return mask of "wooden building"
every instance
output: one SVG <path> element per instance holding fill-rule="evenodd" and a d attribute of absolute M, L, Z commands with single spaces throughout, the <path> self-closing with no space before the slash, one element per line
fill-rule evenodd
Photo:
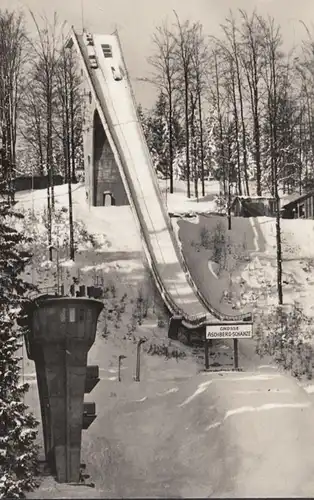
<path fill-rule="evenodd" d="M 282 217 L 288 219 L 299 218 L 314 219 L 314 191 L 312 191 L 302 195 L 287 203 L 282 206 Z"/>
<path fill-rule="evenodd" d="M 259 196 L 253 197 L 245 196 L 241 196 L 237 195 L 233 200 L 231 206 L 231 211 L 235 216 L 246 217 L 252 217 L 265 216 L 274 217 L 276 212 L 276 207 L 274 198 L 270 196 Z"/>

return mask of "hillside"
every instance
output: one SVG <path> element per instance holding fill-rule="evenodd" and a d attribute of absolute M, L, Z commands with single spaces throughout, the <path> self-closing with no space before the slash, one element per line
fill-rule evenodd
<path fill-rule="evenodd" d="M 83 434 L 82 456 L 93 482 L 99 474 L 99 459 L 96 448 L 102 428 L 107 419 L 106 411 L 114 412 L 117 404 L 117 399 L 128 404 L 132 401 L 140 403 L 148 392 L 156 395 L 162 407 L 162 396 L 175 392 L 172 381 L 194 376 L 203 366 L 203 354 L 193 353 L 189 347 L 167 339 L 167 315 L 153 284 L 143 258 L 141 242 L 137 233 L 130 207 L 88 207 L 85 202 L 84 186 L 78 185 L 73 187 L 73 201 L 77 250 L 74 264 L 69 260 L 68 237 L 67 186 L 55 187 L 56 204 L 53 228 L 53 244 L 59 251 L 59 282 L 65 284 L 66 290 L 73 282 L 73 278 L 81 284 L 102 286 L 105 290 L 105 308 L 99 319 L 96 341 L 89 353 L 89 364 L 99 364 L 101 381 L 85 400 L 96 401 L 98 416 L 90 429 Z M 48 261 L 46 221 L 46 191 L 17 192 L 18 208 L 26 215 L 22 225 L 34 238 L 32 248 L 34 255 L 32 264 L 26 271 L 27 279 L 37 284 L 42 292 L 53 292 L 57 285 L 57 252 L 53 252 L 53 262 Z M 96 483 L 97 489 L 57 485 L 50 477 L 46 477 L 39 490 L 30 494 L 28 498 L 56 497 L 56 493 L 79 497 L 104 495 L 100 487 L 105 482 L 101 477 Z M 34 363 L 27 358 L 23 348 L 22 379 L 31 384 L 26 400 L 40 420 L 40 414 Z M 136 344 L 141 337 L 147 340 L 142 347 L 141 372 L 141 384 L 134 383 L 136 360 Z M 117 380 L 118 357 L 121 353 L 126 356 L 122 368 L 122 385 Z M 226 363 L 232 364 L 232 353 L 228 349 L 222 353 Z M 109 498 L 113 492 L 109 489 L 106 494 Z M 40 430 L 39 442 L 42 446 L 42 435 Z M 106 408 L 102 408 L 102 401 L 106 401 Z M 173 204 L 178 209 L 178 201 Z"/>
<path fill-rule="evenodd" d="M 67 186 L 56 187 L 56 218 L 54 226 L 54 245 L 59 246 L 60 282 L 70 285 L 74 278 L 84 284 L 99 284 L 106 288 L 105 309 L 100 318 L 96 340 L 89 354 L 89 364 L 99 364 L 101 381 L 86 399 L 97 403 L 97 418 L 91 427 L 83 433 L 82 458 L 97 489 L 58 485 L 49 477 L 44 478 L 40 488 L 28 498 L 92 497 L 115 498 L 125 495 L 124 483 L 129 495 L 147 494 L 146 480 L 150 480 L 150 496 L 167 496 L 167 486 L 176 497 L 187 494 L 201 496 L 207 491 L 208 471 L 201 467 L 200 457 L 213 461 L 225 455 L 217 445 L 200 449 L 200 438 L 203 432 L 197 404 L 189 406 L 191 415 L 186 415 L 185 426 L 195 430 L 186 442 L 177 430 L 176 422 L 184 417 L 180 405 L 206 390 L 201 371 L 204 365 L 202 349 L 192 348 L 167 339 L 167 315 L 152 283 L 144 259 L 130 207 L 88 207 L 85 203 L 84 186 L 78 185 L 73 188 L 74 209 L 77 250 L 75 263 L 68 260 L 67 233 Z M 233 292 L 238 294 L 236 301 L 246 303 L 262 312 L 266 304 L 275 303 L 275 255 L 272 219 L 235 221 L 231 248 L 238 248 L 243 236 L 236 224 L 244 224 L 250 236 L 242 249 L 242 263 L 233 276 Z M 27 271 L 28 279 L 38 283 L 43 290 L 56 286 L 56 255 L 52 264 L 47 260 L 45 222 L 46 191 L 18 193 L 19 207 L 26 214 L 25 227 L 32 228 L 34 258 L 33 265 Z M 285 289 L 285 298 L 290 289 L 290 299 L 306 294 L 309 299 L 311 284 L 305 279 L 311 275 L 303 267 L 311 265 L 312 253 L 303 245 L 300 253 L 297 244 L 303 242 L 313 248 L 311 237 L 314 232 L 312 221 L 300 221 L 307 230 L 307 240 L 301 240 L 301 231 L 295 221 L 283 221 L 283 237 L 287 241 L 284 266 L 298 282 Z M 202 201 L 186 200 L 184 190 L 179 188 L 174 195 L 167 195 L 168 209 L 176 212 L 203 211 L 213 211 L 216 186 L 212 185 L 212 192 Z M 193 219 L 173 219 L 173 224 L 187 235 L 195 234 L 209 220 L 207 230 L 212 234 L 222 217 L 201 215 Z M 30 382 L 30 389 L 26 401 L 40 419 L 39 406 L 33 362 L 27 360 L 25 350 L 21 373 L 24 380 Z M 247 371 L 256 371 L 261 362 L 254 354 L 254 341 L 240 344 L 240 366 Z M 215 346 L 211 359 L 226 368 L 232 367 L 232 351 L 227 341 Z M 147 340 L 142 349 L 141 382 L 135 384 L 136 342 L 143 337 Z M 211 273 L 210 281 L 217 270 L 210 255 L 204 253 L 205 263 Z M 123 363 L 121 384 L 117 379 L 117 359 L 122 353 L 126 356 Z M 222 469 L 211 475 L 211 484 L 220 489 Z M 208 288 L 218 296 L 226 282 L 219 277 L 219 289 L 215 278 L 215 285 Z M 198 463 L 198 473 L 186 470 L 187 451 L 190 462 Z M 219 406 L 217 401 L 217 408 L 209 418 L 208 429 L 214 425 Z M 189 477 L 189 486 L 182 487 L 182 476 Z M 145 469 L 152 471 L 143 483 Z M 260 274 L 258 280 L 254 281 L 259 264 Z M 192 276 L 198 271 L 195 265 L 191 270 Z M 239 279 L 246 283 L 239 288 Z M 233 311 L 232 299 L 228 306 Z M 176 439 L 171 438 L 176 428 Z M 145 445 L 141 437 L 144 432 Z M 38 440 L 42 444 L 41 433 Z M 160 480 L 156 482 L 156 473 Z"/>

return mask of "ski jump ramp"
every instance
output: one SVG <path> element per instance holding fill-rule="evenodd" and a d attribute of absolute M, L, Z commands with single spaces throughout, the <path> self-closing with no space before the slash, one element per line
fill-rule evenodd
<path fill-rule="evenodd" d="M 167 307 L 174 318 L 190 329 L 197 329 L 218 321 L 235 321 L 252 320 L 249 315 L 226 316 L 213 309 L 198 292 L 187 269 L 167 212 L 164 206 L 151 158 L 137 113 L 135 100 L 124 59 L 118 34 L 108 35 L 91 35 L 84 33 L 80 35 L 72 28 L 68 44 L 75 46 L 102 124 L 111 148 L 141 236 L 146 257 L 156 284 Z"/>

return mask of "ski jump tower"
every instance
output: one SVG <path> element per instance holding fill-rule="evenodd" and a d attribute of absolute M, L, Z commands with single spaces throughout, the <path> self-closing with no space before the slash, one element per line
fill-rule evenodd
<path fill-rule="evenodd" d="M 58 481 L 64 483 L 79 482 L 80 472 L 81 437 L 82 429 L 87 429 L 96 417 L 95 410 L 95 403 L 84 403 L 84 393 L 89 392 L 93 389 L 99 380 L 99 366 L 87 366 L 87 355 L 95 339 L 98 317 L 104 305 L 101 301 L 84 297 L 67 297 L 41 296 L 34 300 L 28 313 L 28 332 L 26 336 L 27 356 L 35 362 L 41 410 L 46 460 L 51 470 L 56 476 Z"/>
<path fill-rule="evenodd" d="M 102 206 L 106 204 L 108 199 L 109 204 L 120 206 L 125 205 L 129 205 L 129 201 L 119 171 L 106 131 L 103 126 L 97 108 L 95 100 L 90 89 L 90 85 L 86 78 L 82 84 L 85 100 L 85 119 L 86 127 L 84 130 L 83 140 L 86 194 L 88 201 L 91 206 Z"/>

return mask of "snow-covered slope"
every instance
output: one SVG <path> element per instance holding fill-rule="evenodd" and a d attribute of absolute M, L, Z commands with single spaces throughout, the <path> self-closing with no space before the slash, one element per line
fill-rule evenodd
<path fill-rule="evenodd" d="M 290 304 L 296 302 L 302 305 L 303 312 L 310 317 L 314 316 L 313 296 L 314 290 L 314 280 L 313 276 L 314 266 L 314 220 L 292 219 L 281 219 L 281 226 L 283 261 L 283 286 L 284 304 Z M 276 305 L 278 299 L 276 287 L 276 231 L 274 218 L 259 217 L 254 221 L 258 226 L 264 242 L 264 248 L 262 252 L 257 252 L 256 258 L 252 260 L 243 273 L 243 278 L 246 282 L 249 290 L 255 291 L 261 308 Z"/>

